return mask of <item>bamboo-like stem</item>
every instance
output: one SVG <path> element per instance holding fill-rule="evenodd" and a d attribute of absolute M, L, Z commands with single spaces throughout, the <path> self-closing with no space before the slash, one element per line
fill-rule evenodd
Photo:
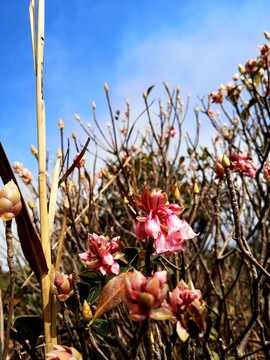
<path fill-rule="evenodd" d="M 69 210 L 69 209 L 67 206 L 65 209 L 64 216 L 63 220 L 61 233 L 60 237 L 58 250 L 57 254 L 55 267 L 55 271 L 59 271 L 60 264 L 61 260 L 63 246 L 64 240 L 66 233 L 66 226 L 67 218 Z"/>
<path fill-rule="evenodd" d="M 13 251 L 12 234 L 11 228 L 12 220 L 10 220 L 6 222 L 6 232 L 7 252 L 7 256 L 8 264 L 10 272 L 10 284 L 9 299 L 9 303 L 8 316 L 6 329 L 4 346 L 3 355 L 1 359 L 6 360 L 8 352 L 8 348 L 10 336 L 10 331 L 12 319 L 14 303 L 15 278 L 14 259 L 13 260 L 14 255 Z"/>
<path fill-rule="evenodd" d="M 39 169 L 39 173 L 38 177 L 39 183 L 39 190 L 40 222 L 41 226 L 40 230 L 41 234 L 41 241 L 48 268 L 50 271 L 51 265 L 51 250 L 49 242 L 49 228 L 47 206 L 47 199 L 46 182 L 47 178 L 46 169 L 46 138 L 45 115 L 45 106 L 43 96 L 43 74 L 44 52 L 44 16 L 45 0 L 39 0 L 38 5 L 38 25 L 37 30 L 36 59 L 36 95 L 37 117 L 38 145 Z M 53 349 L 51 338 L 51 306 L 50 283 L 50 278 L 49 274 L 42 274 L 41 277 L 42 304 L 43 308 L 44 330 L 45 342 L 46 344 L 45 353 Z"/>

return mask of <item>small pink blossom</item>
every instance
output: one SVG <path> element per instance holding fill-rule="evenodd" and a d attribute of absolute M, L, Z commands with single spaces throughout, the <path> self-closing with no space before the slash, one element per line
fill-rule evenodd
<path fill-rule="evenodd" d="M 270 176 L 270 164 L 266 163 L 263 168 L 263 176 L 265 180 L 268 180 Z"/>
<path fill-rule="evenodd" d="M 117 253 L 120 245 L 120 236 L 113 238 L 110 243 L 103 235 L 98 236 L 97 234 L 88 234 L 89 248 L 89 252 L 79 254 L 81 260 L 85 262 L 88 269 L 100 271 L 102 275 L 111 274 L 119 275 L 120 269 L 119 264 L 114 260 L 121 254 Z"/>
<path fill-rule="evenodd" d="M 250 59 L 246 62 L 245 66 L 246 72 L 249 74 L 251 74 L 258 69 L 257 68 L 258 63 L 257 59 Z"/>
<path fill-rule="evenodd" d="M 167 318 L 176 324 L 176 330 L 181 340 L 185 342 L 189 336 L 189 332 L 192 328 L 194 332 L 194 323 L 199 332 L 201 331 L 203 326 L 203 319 L 202 315 L 205 308 L 205 304 L 202 298 L 200 290 L 196 289 L 191 281 L 187 284 L 182 280 L 181 280 L 177 287 L 169 294 L 169 304 L 165 300 L 162 304 L 163 307 L 170 312 L 171 316 Z"/>
<path fill-rule="evenodd" d="M 215 114 L 213 110 L 211 109 L 210 108 L 207 112 L 208 116 L 212 119 L 213 119 Z"/>
<path fill-rule="evenodd" d="M 134 145 L 131 147 L 131 151 L 134 153 L 136 153 L 138 150 L 138 146 Z"/>
<path fill-rule="evenodd" d="M 171 127 L 168 131 L 167 129 L 167 133 L 170 134 L 171 137 L 173 138 L 177 138 L 177 131 L 175 127 Z"/>
<path fill-rule="evenodd" d="M 236 172 L 238 171 L 243 173 L 247 173 L 251 177 L 255 177 L 256 175 L 256 171 L 257 167 L 255 166 L 251 160 L 249 160 L 250 154 L 249 152 L 245 152 L 237 155 L 235 152 L 231 152 L 229 156 L 229 157 L 231 161 L 231 170 Z"/>
<path fill-rule="evenodd" d="M 258 46 L 259 54 L 260 52 L 259 58 L 263 59 L 261 60 L 266 60 L 270 55 L 270 48 L 269 44 L 263 44 L 265 45 Z"/>
<path fill-rule="evenodd" d="M 223 102 L 224 96 L 221 92 L 212 92 L 211 91 L 210 96 L 212 103 L 218 104 Z"/>
<path fill-rule="evenodd" d="M 58 345 L 54 345 L 54 350 L 50 352 L 46 355 L 46 359 L 49 360 L 82 360 L 82 356 L 81 355 L 75 348 L 71 347 L 64 346 Z"/>
<path fill-rule="evenodd" d="M 124 136 L 127 135 L 128 130 L 126 129 L 128 128 L 124 128 L 120 129 L 120 131 Z"/>
<path fill-rule="evenodd" d="M 148 236 L 154 239 L 154 243 L 157 254 L 169 254 L 184 250 L 182 244 L 187 240 L 193 238 L 197 235 L 185 220 L 180 220 L 178 216 L 184 209 L 176 204 L 170 204 L 166 194 L 155 190 L 151 192 L 147 187 L 143 188 L 142 196 L 134 195 L 137 206 L 144 211 L 143 216 L 137 216 L 137 223 L 135 231 L 136 236 L 140 239 L 144 239 Z"/>
<path fill-rule="evenodd" d="M 84 166 L 85 162 L 85 155 L 82 156 L 82 157 L 76 165 L 77 168 L 82 168 Z M 78 153 L 77 153 L 74 158 L 73 161 L 74 162 L 76 161 L 80 154 Z"/>
<path fill-rule="evenodd" d="M 73 295 L 74 291 L 73 289 L 72 274 L 68 275 L 67 275 L 62 272 L 61 273 L 57 271 L 56 272 L 52 271 L 51 278 L 51 291 L 53 294 L 57 296 L 60 301 L 65 301 L 70 297 Z"/>
<path fill-rule="evenodd" d="M 29 184 L 33 179 L 33 176 L 31 172 L 26 168 L 24 168 L 23 164 L 16 161 L 16 162 L 13 163 L 13 167 L 16 174 L 17 173 L 20 178 L 25 184 Z"/>
<path fill-rule="evenodd" d="M 123 300 L 129 311 L 129 314 L 132 320 L 140 322 L 144 320 L 148 317 L 152 317 L 156 319 L 162 320 L 163 314 L 163 310 L 155 309 L 156 308 L 161 305 L 161 304 L 166 297 L 168 289 L 168 285 L 166 284 L 167 278 L 167 271 L 160 271 L 156 272 L 153 276 L 149 278 L 145 278 L 140 272 L 134 271 L 131 279 L 126 278 L 125 295 Z"/>

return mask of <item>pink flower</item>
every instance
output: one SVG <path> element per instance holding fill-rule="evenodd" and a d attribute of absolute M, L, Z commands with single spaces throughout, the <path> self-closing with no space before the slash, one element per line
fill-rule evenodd
<path fill-rule="evenodd" d="M 259 58 L 261 58 L 263 60 L 267 59 L 270 55 L 270 48 L 269 44 L 263 44 L 265 45 L 258 46 L 258 49 L 260 54 Z"/>
<path fill-rule="evenodd" d="M 210 96 L 212 103 L 214 103 L 218 104 L 223 102 L 224 96 L 221 92 L 211 92 L 209 96 Z"/>
<path fill-rule="evenodd" d="M 246 64 L 245 66 L 246 72 L 249 74 L 251 74 L 258 69 L 257 68 L 258 63 L 257 59 L 249 59 Z"/>
<path fill-rule="evenodd" d="M 61 273 L 57 271 L 55 272 L 53 271 L 51 275 L 51 291 L 53 294 L 57 296 L 60 301 L 65 301 L 70 297 L 74 294 L 72 279 L 72 274 L 68 275 L 67 275 L 62 272 Z"/>
<path fill-rule="evenodd" d="M 164 309 L 154 309 L 161 305 L 167 294 L 168 289 L 168 285 L 166 284 L 167 278 L 167 271 L 160 271 L 156 272 L 153 276 L 149 278 L 145 278 L 140 272 L 134 271 L 131 279 L 126 278 L 125 295 L 123 300 L 129 311 L 129 315 L 133 321 L 137 321 L 139 322 L 144 320 L 148 317 L 152 317 L 156 319 L 163 320 Z"/>
<path fill-rule="evenodd" d="M 196 289 L 191 281 L 187 285 L 182 279 L 177 287 L 173 291 L 172 293 L 169 293 L 169 304 L 165 300 L 161 305 L 167 310 L 171 312 L 171 316 L 167 318 L 176 324 L 176 328 L 178 335 L 183 342 L 189 337 L 189 332 L 192 328 L 194 332 L 194 323 L 199 332 L 201 331 L 203 326 L 203 319 L 202 315 L 205 308 L 205 304 L 201 296 L 201 291 Z"/>
<path fill-rule="evenodd" d="M 85 162 L 85 156 L 82 156 L 82 157 L 79 161 L 76 166 L 78 168 L 82 168 L 84 166 Z M 74 158 L 73 161 L 74 162 L 76 161 L 80 154 L 78 153 L 77 153 Z"/>
<path fill-rule="evenodd" d="M 115 275 L 119 274 L 120 270 L 119 264 L 114 260 L 122 254 L 117 253 L 120 245 L 120 236 L 113 238 L 109 243 L 104 236 L 95 234 L 88 234 L 89 248 L 89 252 L 86 252 L 79 255 L 82 260 L 85 261 L 87 268 L 92 270 L 99 271 L 104 275 L 109 274 L 115 274 Z"/>
<path fill-rule="evenodd" d="M 18 162 L 14 162 L 13 165 L 13 166 L 15 173 L 17 173 L 22 181 L 26 184 L 28 184 L 33 180 L 33 176 L 31 172 L 27 169 L 23 167 L 23 164 Z"/>
<path fill-rule="evenodd" d="M 171 137 L 173 138 L 177 138 L 177 131 L 175 127 L 171 127 L 170 130 L 167 130 L 167 133 L 170 134 Z"/>
<path fill-rule="evenodd" d="M 155 190 L 152 192 L 145 186 L 142 193 L 142 196 L 134 195 L 137 206 L 144 211 L 143 216 L 137 216 L 137 223 L 135 231 L 136 236 L 140 239 L 144 239 L 149 236 L 154 239 L 154 243 L 157 254 L 171 254 L 171 253 L 184 250 L 182 244 L 187 240 L 193 238 L 196 234 L 185 220 L 180 220 L 177 215 L 183 211 L 183 208 L 175 204 L 170 204 L 166 194 Z"/>
<path fill-rule="evenodd" d="M 268 164 L 266 163 L 263 168 L 263 176 L 265 180 L 268 180 L 270 176 L 270 164 Z"/>
<path fill-rule="evenodd" d="M 138 146 L 134 145 L 131 147 L 131 151 L 135 153 L 138 151 Z"/>
<path fill-rule="evenodd" d="M 120 131 L 124 136 L 127 135 L 128 130 L 126 129 L 128 128 L 124 128 L 120 129 Z"/>
<path fill-rule="evenodd" d="M 255 177 L 256 175 L 256 171 L 257 167 L 254 165 L 252 161 L 248 160 L 250 156 L 250 154 L 249 152 L 245 152 L 237 155 L 235 152 L 231 152 L 229 156 L 229 157 L 231 161 L 231 170 L 237 172 L 237 171 L 241 172 L 246 173 L 251 177 Z"/>
<path fill-rule="evenodd" d="M 81 355 L 75 348 L 71 347 L 64 346 L 58 345 L 54 345 L 54 350 L 50 352 L 46 355 L 47 360 L 82 360 L 82 356 Z"/>

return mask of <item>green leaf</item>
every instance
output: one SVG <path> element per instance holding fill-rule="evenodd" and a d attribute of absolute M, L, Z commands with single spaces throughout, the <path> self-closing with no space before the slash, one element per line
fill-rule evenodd
<path fill-rule="evenodd" d="M 99 286 L 95 288 L 91 288 L 91 289 L 88 296 L 87 302 L 91 304 L 89 305 L 92 305 L 99 299 L 101 291 L 102 291 L 102 286 L 100 283 Z"/>
<path fill-rule="evenodd" d="M 147 90 L 147 97 L 149 95 L 151 91 L 155 86 L 156 85 L 154 85 L 150 86 Z"/>
<path fill-rule="evenodd" d="M 37 340 L 42 333 L 44 324 L 43 325 L 43 320 L 40 316 L 34 315 L 22 315 L 24 316 L 19 316 L 15 321 L 13 325 L 18 332 L 26 338 L 30 343 L 32 348 L 34 346 Z"/>
<path fill-rule="evenodd" d="M 92 324 L 92 328 L 99 331 L 99 332 L 104 334 L 104 335 L 108 336 L 110 335 L 110 331 L 109 326 L 107 320 L 103 319 L 96 319 L 94 323 Z"/>
<path fill-rule="evenodd" d="M 218 352 L 217 354 L 214 350 L 211 354 L 211 360 L 220 360 L 220 358 L 218 354 Z"/>
<path fill-rule="evenodd" d="M 86 282 L 90 284 L 91 285 L 96 285 L 100 284 L 102 280 L 102 276 L 99 272 L 88 270 L 85 271 L 77 275 Z"/>
<path fill-rule="evenodd" d="M 258 74 L 254 75 L 256 76 L 253 76 L 253 81 L 256 88 L 258 90 L 260 86 L 261 80 Z"/>

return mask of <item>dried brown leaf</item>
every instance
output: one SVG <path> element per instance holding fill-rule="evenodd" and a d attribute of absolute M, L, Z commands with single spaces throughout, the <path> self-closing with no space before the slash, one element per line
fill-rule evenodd
<path fill-rule="evenodd" d="M 105 313 L 112 309 L 122 302 L 123 297 L 125 289 L 125 284 L 126 278 L 130 278 L 133 273 L 131 272 L 125 272 L 111 279 L 103 288 L 98 302 L 97 309 L 93 318 L 91 321 L 90 325 L 99 317 Z"/>
<path fill-rule="evenodd" d="M 18 235 L 19 237 L 23 253 L 33 271 L 34 271 L 38 278 L 43 274 L 46 274 L 48 271 L 46 260 L 44 254 L 39 237 L 34 227 L 26 205 L 14 174 L 1 142 L 0 143 L 0 175 L 4 183 L 6 183 L 11 180 L 13 180 L 17 186 L 21 194 L 22 209 L 15 219 L 17 224 Z"/>

